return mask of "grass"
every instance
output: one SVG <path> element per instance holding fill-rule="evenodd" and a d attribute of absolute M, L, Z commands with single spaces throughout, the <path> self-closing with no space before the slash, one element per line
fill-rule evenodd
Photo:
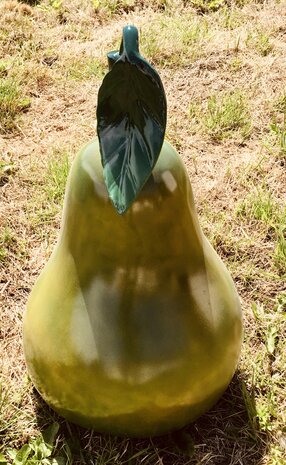
<path fill-rule="evenodd" d="M 276 121 L 275 120 L 271 123 L 270 128 L 274 140 L 273 143 L 274 149 L 276 153 L 277 158 L 281 160 L 284 163 L 286 159 L 286 134 L 285 113 L 284 115 L 283 122 L 280 124 Z M 269 147 L 270 149 L 271 151 L 271 147 Z"/>
<path fill-rule="evenodd" d="M 257 53 L 264 57 L 271 53 L 273 49 L 273 45 L 271 41 L 271 34 L 266 33 L 263 31 L 259 31 L 259 30 L 255 32 L 250 32 L 246 40 L 247 45 L 248 45 L 254 49 Z"/>
<path fill-rule="evenodd" d="M 12 448 L 7 449 L 8 460 L 14 465 L 38 465 L 42 464 L 47 465 L 62 465 L 67 463 L 66 456 L 62 455 L 53 457 L 54 445 L 59 428 L 59 425 L 56 421 L 47 428 L 36 438 L 23 445 L 19 450 Z M 8 464 L 8 462 L 3 454 L 0 457 L 0 464 Z"/>
<path fill-rule="evenodd" d="M 151 20 L 149 25 L 142 33 L 141 49 L 145 56 L 148 56 L 152 63 L 156 64 L 157 66 L 180 67 L 188 65 L 202 54 L 201 45 L 207 36 L 208 30 L 208 24 L 203 17 L 198 17 L 192 12 L 187 12 L 182 16 L 172 12 L 169 14 L 155 16 L 153 21 Z M 169 33 L 172 28 L 172 34 Z"/>
<path fill-rule="evenodd" d="M 221 96 L 215 95 L 211 95 L 207 100 L 205 106 L 191 103 L 189 112 L 191 121 L 196 123 L 194 130 L 197 130 L 198 126 L 201 126 L 214 141 L 221 141 L 224 139 L 237 136 L 243 139 L 247 138 L 249 136 L 251 129 L 251 120 L 245 97 L 238 91 L 235 91 L 226 93 Z"/>
<path fill-rule="evenodd" d="M 29 203 L 28 211 L 29 219 L 31 225 L 36 234 L 40 236 L 41 240 L 45 240 L 50 244 L 51 238 L 43 227 L 51 226 L 49 227 L 55 227 L 58 223 L 58 216 L 62 208 L 66 183 L 70 165 L 69 155 L 66 150 L 62 150 L 57 147 L 51 151 L 51 157 L 48 161 L 46 166 L 42 170 L 41 188 L 37 192 L 37 202 L 33 197 Z M 33 170 L 37 170 L 37 166 L 33 166 Z M 50 251 L 51 243 L 48 249 L 48 254 Z M 57 230 L 55 230 L 55 235 L 57 234 Z"/>
<path fill-rule="evenodd" d="M 63 198 L 65 190 L 67 178 L 69 171 L 70 167 L 69 154 L 65 151 L 63 152 L 58 149 L 53 151 L 51 160 L 49 160 L 44 180 L 45 203 L 58 205 L 62 206 Z"/>
<path fill-rule="evenodd" d="M 203 121 L 208 132 L 214 139 L 219 140 L 232 135 L 238 131 L 240 132 L 242 137 L 244 138 L 248 136 L 251 128 L 250 119 L 245 100 L 239 91 L 224 95 L 220 100 L 216 95 L 210 97 L 207 102 L 207 106 Z"/>
<path fill-rule="evenodd" d="M 202 14 L 216 11 L 221 9 L 221 7 L 225 6 L 227 1 L 223 0 L 192 0 L 191 3 L 198 12 Z"/>
<path fill-rule="evenodd" d="M 271 111 L 272 118 L 271 122 L 269 126 L 269 136 L 265 143 L 266 148 L 269 152 L 273 156 L 283 165 L 285 164 L 286 156 L 286 121 L 285 117 L 286 113 L 286 96 L 284 90 L 283 93 L 277 97 L 275 101 L 272 104 L 272 113 Z"/>
<path fill-rule="evenodd" d="M 5 228 L 0 237 L 0 261 L 4 261 L 7 255 L 7 249 L 9 246 L 13 241 L 13 237 L 11 232 L 9 229 Z"/>
<path fill-rule="evenodd" d="M 274 199 L 272 193 L 262 185 L 261 187 L 255 187 L 251 193 L 238 205 L 237 214 L 248 218 L 249 221 L 258 220 L 264 230 L 266 241 L 269 237 L 273 244 L 273 250 L 269 250 L 273 255 L 273 265 L 274 267 L 282 277 L 286 277 L 285 269 L 286 257 L 286 206 L 281 205 Z"/>
<path fill-rule="evenodd" d="M 102 12 L 111 15 L 111 16 L 117 14 L 124 12 L 128 12 L 133 10 L 135 6 L 135 0 L 92 0 L 92 4 L 94 8 L 97 13 Z"/>
<path fill-rule="evenodd" d="M 283 5 L 275 1 L 255 3 L 250 0 L 239 2 L 184 2 L 180 0 L 114 1 L 66 0 L 60 2 L 46 0 L 21 2 L 3 0 L 0 4 L 0 188 L 1 201 L 0 242 L 0 351 L 0 463 L 20 465 L 85 465 L 143 465 L 285 465 L 286 319 L 285 266 L 286 262 L 285 153 L 285 84 L 281 78 L 284 67 L 280 57 L 286 53 L 282 31 L 285 26 Z M 163 81 L 168 101 L 168 136 L 181 154 L 190 175 L 202 228 L 232 274 L 242 301 L 245 329 L 241 358 L 237 372 L 227 391 L 212 410 L 184 429 L 160 438 L 144 439 L 115 438 L 83 429 L 67 422 L 50 410 L 35 391 L 27 375 L 22 350 L 22 315 L 32 286 L 52 250 L 58 234 L 67 177 L 74 154 L 96 133 L 95 110 L 98 89 L 106 70 L 105 53 L 119 46 L 121 28 L 127 23 L 136 23 L 140 31 L 142 54 L 155 65 Z"/>
<path fill-rule="evenodd" d="M 71 60 L 67 73 L 67 77 L 71 79 L 79 80 L 83 80 L 90 79 L 94 77 L 103 79 L 105 72 L 105 65 L 98 60 L 91 58 L 87 59 L 77 59 Z"/>
<path fill-rule="evenodd" d="M 11 79 L 5 78 L 0 79 L 0 133 L 3 133 L 11 131 L 17 127 L 17 123 L 20 114 L 28 109 L 32 101 L 27 97 L 23 96 L 19 85 L 17 81 Z"/>
<path fill-rule="evenodd" d="M 273 198 L 272 193 L 263 186 L 254 189 L 241 203 L 238 207 L 237 211 L 238 215 L 246 216 L 251 219 L 259 220 L 266 224 L 270 226 L 280 222 L 280 210 L 277 204 Z"/>

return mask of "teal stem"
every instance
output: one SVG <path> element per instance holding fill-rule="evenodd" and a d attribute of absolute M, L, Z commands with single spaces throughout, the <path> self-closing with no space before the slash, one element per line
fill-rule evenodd
<path fill-rule="evenodd" d="M 135 55 L 139 54 L 139 45 L 138 30 L 135 26 L 129 25 L 128 25 L 123 28 L 123 36 L 120 49 L 120 54 L 125 53 L 128 57 L 135 54 Z"/>

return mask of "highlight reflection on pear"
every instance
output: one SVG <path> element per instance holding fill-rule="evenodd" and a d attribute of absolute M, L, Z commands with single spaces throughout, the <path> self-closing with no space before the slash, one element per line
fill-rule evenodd
<path fill-rule="evenodd" d="M 211 407 L 223 393 L 232 378 L 240 353 L 242 326 L 239 299 L 229 273 L 201 231 L 194 205 L 190 182 L 180 157 L 168 142 L 163 142 L 165 128 L 157 133 L 162 140 L 157 142 L 154 158 L 150 163 L 150 171 L 142 186 L 142 179 L 137 181 L 137 164 L 128 167 L 129 179 L 115 181 L 114 153 L 110 155 L 111 167 L 104 159 L 104 132 L 118 131 L 119 122 L 110 128 L 104 119 L 104 107 L 102 103 L 99 137 L 84 147 L 74 160 L 66 191 L 63 220 L 59 238 L 54 251 L 32 290 L 24 320 L 24 347 L 28 370 L 37 389 L 49 405 L 69 420 L 96 430 L 121 435 L 140 436 L 157 435 L 181 427 L 196 418 Z M 123 47 L 111 69 L 129 65 L 128 73 L 133 73 L 132 66 L 142 70 L 146 63 L 132 45 L 135 36 L 134 27 L 126 27 L 123 34 Z M 124 154 L 115 150 L 118 164 L 132 150 L 132 157 L 147 126 L 133 123 L 133 134 L 128 133 Z M 156 79 L 149 68 L 143 69 L 153 84 Z M 157 117 L 139 105 L 146 119 Z M 154 92 L 164 91 L 156 83 Z M 156 120 L 157 126 L 164 123 Z"/>

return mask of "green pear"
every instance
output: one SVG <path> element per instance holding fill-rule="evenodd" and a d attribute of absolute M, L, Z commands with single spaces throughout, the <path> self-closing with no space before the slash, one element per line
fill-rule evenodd
<path fill-rule="evenodd" d="M 28 370 L 36 388 L 49 405 L 68 420 L 93 429 L 118 435 L 141 436 L 159 435 L 181 427 L 195 419 L 213 406 L 229 384 L 236 368 L 240 352 L 242 335 L 242 317 L 239 299 L 230 274 L 202 232 L 195 208 L 190 181 L 180 157 L 168 142 L 164 142 L 157 162 L 147 182 L 125 214 L 120 216 L 110 200 L 104 180 L 98 139 L 83 148 L 74 161 L 69 178 L 66 192 L 62 225 L 56 247 L 32 290 L 24 317 L 24 349 Z"/>

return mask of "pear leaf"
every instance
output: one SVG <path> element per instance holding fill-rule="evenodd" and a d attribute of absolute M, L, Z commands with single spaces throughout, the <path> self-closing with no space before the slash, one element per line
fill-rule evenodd
<path fill-rule="evenodd" d="M 132 26 L 126 26 L 123 31 L 123 40 L 119 54 L 115 52 L 110 53 L 113 57 L 111 69 L 104 79 L 98 94 L 97 121 L 97 126 L 104 177 L 110 198 L 119 213 L 124 213 L 130 206 L 150 176 L 161 151 L 165 133 L 166 121 L 166 98 L 160 77 L 148 62 L 138 52 L 138 30 Z"/>

